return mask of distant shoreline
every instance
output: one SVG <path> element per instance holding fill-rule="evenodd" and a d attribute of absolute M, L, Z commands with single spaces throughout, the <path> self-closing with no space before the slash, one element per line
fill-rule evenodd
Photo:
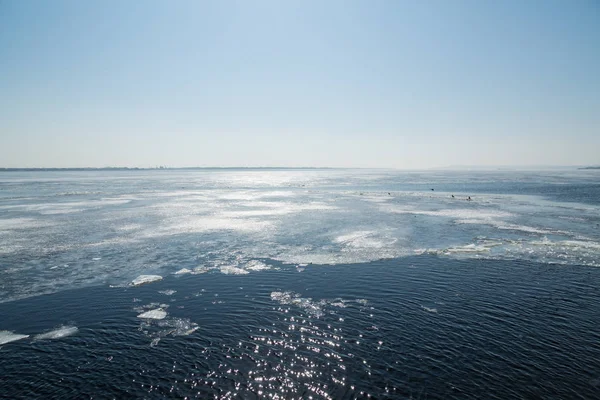
<path fill-rule="evenodd" d="M 326 167 L 172 167 L 152 167 L 148 168 L 140 167 L 88 167 L 72 168 L 65 167 L 67 168 L 0 168 L 0 172 L 64 172 L 103 171 L 131 171 L 172 170 L 241 170 L 239 169 L 248 170 L 305 170 L 309 169 L 313 170 L 322 169 L 338 169 L 340 168 Z"/>
<path fill-rule="evenodd" d="M 491 172 L 532 171 L 543 171 L 557 169 L 584 170 L 600 170 L 600 166 L 581 166 L 525 167 L 458 167 L 436 168 L 412 169 L 381 168 L 373 167 L 254 167 L 180 167 L 173 167 L 160 166 L 156 167 L 54 167 L 44 168 L 40 167 L 34 168 L 12 168 L 0 167 L 0 172 L 83 172 L 106 171 L 175 171 L 196 170 L 198 171 L 207 170 L 345 170 L 349 169 L 378 170 L 422 171 L 438 172 L 443 171 L 466 172 Z"/>

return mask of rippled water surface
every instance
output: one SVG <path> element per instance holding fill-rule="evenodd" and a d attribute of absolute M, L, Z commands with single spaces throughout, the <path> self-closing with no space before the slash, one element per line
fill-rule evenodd
<path fill-rule="evenodd" d="M 7 398 L 160 398 L 164 397 L 245 398 L 600 398 L 600 291 L 600 174 L 596 171 L 504 172 L 412 172 L 353 170 L 205 170 L 199 171 L 55 172 L 1 173 L 0 183 L 0 393 Z"/>

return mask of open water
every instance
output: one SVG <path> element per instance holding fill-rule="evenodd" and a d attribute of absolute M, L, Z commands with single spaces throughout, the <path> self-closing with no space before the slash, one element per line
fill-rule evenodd
<path fill-rule="evenodd" d="M 405 172 L 381 170 L 205 170 L 184 170 L 53 172 L 0 172 L 0 398 L 406 398 L 419 399 L 600 398 L 600 170 L 457 172 Z"/>

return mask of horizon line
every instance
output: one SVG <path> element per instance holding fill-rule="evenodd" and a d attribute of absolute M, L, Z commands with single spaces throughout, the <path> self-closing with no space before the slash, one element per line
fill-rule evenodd
<path fill-rule="evenodd" d="M 487 166 L 483 165 L 458 165 L 439 167 L 417 168 L 372 167 L 333 167 L 319 166 L 315 167 L 305 166 L 292 167 L 280 166 L 205 166 L 183 167 L 169 167 L 164 165 L 153 167 L 114 167 L 110 166 L 106 167 L 0 167 L 0 172 L 23 172 L 62 171 L 66 172 L 71 171 L 138 171 L 161 170 L 208 170 L 213 169 L 226 170 L 241 169 L 264 170 L 303 170 L 310 169 L 317 170 L 330 169 L 362 169 L 367 170 L 379 169 L 413 171 L 436 170 L 468 170 L 472 169 L 479 170 L 508 170 L 506 169 L 515 170 L 523 169 L 532 170 L 537 168 L 542 169 L 562 168 L 571 169 L 600 169 L 600 165 L 513 165 L 493 165 Z"/>

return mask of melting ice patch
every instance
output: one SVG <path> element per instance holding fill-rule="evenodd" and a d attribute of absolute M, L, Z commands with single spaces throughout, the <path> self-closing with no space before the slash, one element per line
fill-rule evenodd
<path fill-rule="evenodd" d="M 232 265 L 228 265 L 226 266 L 222 266 L 219 268 L 221 273 L 228 275 L 243 275 L 248 274 L 250 273 L 246 270 Z"/>
<path fill-rule="evenodd" d="M 192 273 L 192 270 L 191 270 L 187 268 L 183 268 L 173 273 L 176 275 L 180 275 Z"/>
<path fill-rule="evenodd" d="M 250 261 L 271 259 L 289 263 L 337 264 L 366 262 L 427 252 L 455 258 L 501 258 L 592 265 L 600 264 L 600 250 L 593 244 L 600 242 L 596 225 L 600 222 L 599 207 L 522 196 L 475 194 L 473 203 L 464 201 L 466 195 L 455 193 L 456 199 L 451 199 L 449 193 L 427 192 L 391 191 L 398 181 L 422 184 L 422 179 L 455 179 L 449 175 L 411 177 L 394 173 L 371 188 L 369 183 L 377 174 L 356 178 L 357 172 L 330 171 L 310 173 L 305 171 L 282 172 L 201 172 L 194 176 L 193 182 L 178 181 L 179 177 L 168 174 L 150 184 L 144 179 L 134 178 L 119 196 L 96 200 L 107 191 L 93 179 L 81 181 L 92 190 L 83 192 L 64 181 L 59 192 L 80 192 L 81 202 L 52 201 L 52 193 L 37 195 L 37 187 L 14 186 L 5 188 L 9 197 L 0 198 L 0 254 L 28 261 L 2 270 L 0 280 L 7 285 L 0 302 L 95 283 L 101 280 L 125 282 L 132 285 L 151 282 L 130 279 L 144 272 L 148 263 L 157 274 L 194 274 L 213 270 L 232 274 L 262 270 L 264 265 Z M 38 215 L 43 212 L 64 210 L 59 204 L 84 211 L 68 215 Z M 22 190 L 33 196 L 22 201 L 35 203 L 28 209 L 14 203 Z M 501 244 L 493 246 L 475 239 L 480 236 L 495 237 Z M 112 260 L 120 253 L 127 261 L 118 269 Z M 97 255 L 103 260 L 91 263 L 90 258 Z M 548 235 L 548 242 L 538 243 L 543 235 Z M 48 259 L 43 266 L 33 260 Z M 190 265 L 208 265 L 194 270 Z M 505 188 L 500 181 L 497 190 Z"/>
<path fill-rule="evenodd" d="M 330 303 L 331 306 L 341 308 L 346 308 L 347 306 L 347 301 L 346 301 L 342 299 L 336 299 Z"/>
<path fill-rule="evenodd" d="M 34 336 L 34 340 L 50 340 L 63 338 L 77 333 L 79 329 L 75 326 L 63 326 L 54 330 Z"/>
<path fill-rule="evenodd" d="M 28 335 L 17 334 L 11 331 L 2 330 L 1 332 L 0 330 L 0 345 L 27 338 L 30 336 Z"/>
<path fill-rule="evenodd" d="M 228 200 L 251 201 L 263 198 L 289 198 L 295 196 L 295 193 L 291 191 L 282 191 L 278 190 L 262 192 L 258 192 L 254 190 L 250 191 L 242 191 L 228 192 L 221 195 L 219 199 Z"/>
<path fill-rule="evenodd" d="M 191 273 L 194 275 L 203 274 L 208 272 L 215 268 L 212 267 L 204 266 L 200 266 L 195 268 L 194 269 Z"/>
<path fill-rule="evenodd" d="M 255 271 L 259 271 L 271 269 L 271 267 L 263 262 L 258 260 L 251 260 L 246 264 L 245 268 L 248 270 Z"/>
<path fill-rule="evenodd" d="M 131 285 L 136 286 L 161 280 L 163 279 L 163 277 L 159 275 L 140 275 L 131 282 Z"/>
<path fill-rule="evenodd" d="M 587 249 L 596 250 L 600 251 L 600 243 L 590 241 L 576 240 L 566 240 L 558 242 L 559 245 L 565 246 L 572 247 L 575 249 Z"/>
<path fill-rule="evenodd" d="M 199 328 L 198 324 L 190 321 L 190 319 L 184 318 L 170 318 L 172 319 L 163 320 L 158 322 L 157 325 L 162 328 L 169 328 L 162 332 L 163 336 L 165 335 L 178 336 L 187 336 L 195 331 Z"/>
<path fill-rule="evenodd" d="M 332 242 L 355 248 L 365 248 L 380 249 L 392 244 L 397 240 L 387 238 L 387 244 L 377 231 L 358 231 L 338 236 Z"/>
<path fill-rule="evenodd" d="M 125 232 L 138 230 L 142 229 L 142 225 L 138 224 L 125 224 L 127 225 L 122 225 L 116 228 L 120 231 L 125 231 Z"/>
<path fill-rule="evenodd" d="M 139 330 L 152 339 L 150 344 L 151 348 L 157 346 L 161 339 L 167 336 L 186 336 L 191 334 L 200 328 L 197 323 L 191 321 L 187 318 L 164 318 L 162 319 L 145 319 L 140 325 Z"/>
<path fill-rule="evenodd" d="M 148 311 L 147 311 L 138 315 L 137 314 L 137 318 L 147 319 L 160 320 L 164 319 L 167 315 L 167 312 L 162 309 L 163 308 L 160 308 Z"/>
<path fill-rule="evenodd" d="M 0 219 L 0 231 L 7 231 L 19 229 L 27 229 L 36 228 L 49 225 L 47 224 L 49 223 L 32 218 L 10 218 L 6 219 Z"/>
<path fill-rule="evenodd" d="M 576 264 L 592 266 L 600 266 L 600 243 L 592 241 L 576 240 L 551 240 L 545 237 L 542 240 L 513 242 L 506 250 L 508 254 L 516 258 L 527 258 L 561 264 Z"/>
<path fill-rule="evenodd" d="M 503 246 L 511 242 L 508 241 L 496 240 L 481 238 L 476 243 L 472 243 L 461 245 L 456 245 L 441 249 L 427 248 L 415 249 L 413 253 L 418 254 L 450 255 L 454 256 L 478 256 L 482 254 L 487 254 L 496 247 Z"/>
<path fill-rule="evenodd" d="M 424 210 L 412 207 L 386 206 L 381 209 L 392 213 L 405 214 L 425 215 L 451 218 L 464 221 L 473 220 L 490 220 L 500 218 L 505 218 L 514 216 L 514 214 L 506 211 L 483 209 L 452 209 L 430 210 Z"/>
<path fill-rule="evenodd" d="M 559 230 L 554 230 L 539 228 L 532 227 L 523 225 L 513 224 L 502 224 L 498 223 L 494 225 L 500 229 L 520 231 L 529 233 L 540 234 L 553 234 L 570 235 L 570 232 L 563 231 Z"/>
<path fill-rule="evenodd" d="M 300 294 L 290 291 L 280 292 L 282 291 L 275 291 L 270 294 L 271 300 L 275 301 L 283 305 L 291 305 L 299 308 L 311 316 L 318 318 L 322 317 L 326 312 L 335 314 L 336 312 L 329 307 L 341 308 L 345 308 L 350 304 L 354 303 L 358 304 L 361 308 L 367 305 L 368 301 L 365 299 L 347 300 L 339 298 L 328 300 L 329 299 L 324 299 L 316 301 L 311 298 L 303 298 Z"/>
<path fill-rule="evenodd" d="M 514 213 L 505 211 L 484 209 L 453 209 L 431 210 L 420 210 L 407 207 L 387 207 L 386 209 L 394 213 L 421 215 L 444 217 L 453 219 L 455 223 L 464 224 L 470 224 L 489 225 L 494 226 L 499 229 L 508 230 L 520 231 L 528 233 L 541 234 L 558 234 L 569 235 L 570 233 L 565 231 L 540 228 L 505 222 L 504 220 L 508 218 L 515 217 Z"/>
<path fill-rule="evenodd" d="M 274 224 L 272 221 L 263 220 L 258 218 L 254 219 L 228 218 L 217 216 L 208 215 L 204 216 L 193 216 L 173 217 L 166 221 L 164 225 L 157 230 L 149 230 L 143 235 L 148 238 L 175 235 L 216 231 L 231 231 L 243 233 L 248 233 L 261 232 L 272 228 Z"/>
<path fill-rule="evenodd" d="M 442 251 L 445 253 L 479 253 L 488 252 L 490 251 L 490 247 L 481 245 L 477 245 L 473 243 L 468 245 L 451 247 L 444 250 Z"/>
<path fill-rule="evenodd" d="M 34 212 L 45 215 L 51 215 L 68 214 L 80 212 L 88 210 L 88 209 L 97 208 L 114 205 L 122 205 L 131 202 L 131 199 L 104 199 L 100 200 L 96 200 L 72 202 L 49 203 L 37 204 L 26 204 L 17 206 L 25 211 Z"/>
<path fill-rule="evenodd" d="M 600 266 L 600 243 L 592 241 L 578 240 L 551 240 L 545 237 L 541 240 L 517 239 L 479 239 L 474 243 L 453 246 L 441 249 L 429 248 L 416 249 L 414 254 L 430 254 L 462 258 L 481 257 L 493 259 L 528 259 L 536 261 L 563 264 L 575 264 L 593 266 Z"/>
<path fill-rule="evenodd" d="M 315 302 L 310 298 L 302 298 L 299 294 L 292 292 L 280 292 L 276 291 L 272 292 L 270 296 L 272 300 L 276 301 L 283 305 L 293 305 L 298 307 L 305 311 L 306 313 L 315 317 L 319 318 L 324 315 L 322 307 L 324 304 L 324 302 Z"/>

